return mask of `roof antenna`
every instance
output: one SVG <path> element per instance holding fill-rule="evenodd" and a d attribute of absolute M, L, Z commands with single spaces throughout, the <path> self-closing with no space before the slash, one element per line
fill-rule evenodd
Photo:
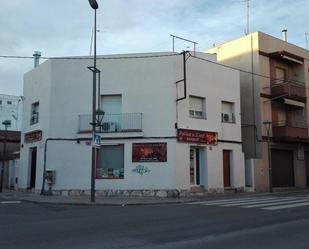
<path fill-rule="evenodd" d="M 248 3 L 247 4 L 246 9 L 247 7 L 247 22 L 245 31 L 245 35 L 248 35 L 250 31 L 249 28 L 249 24 L 250 10 L 250 0 L 245 0 L 244 2 Z"/>

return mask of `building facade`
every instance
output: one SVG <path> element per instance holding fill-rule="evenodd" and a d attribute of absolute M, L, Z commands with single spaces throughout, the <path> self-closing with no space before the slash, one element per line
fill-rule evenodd
<path fill-rule="evenodd" d="M 96 151 L 96 186 L 97 194 L 121 194 L 160 196 L 186 194 L 192 189 L 201 189 L 211 192 L 222 192 L 227 189 L 244 189 L 245 180 L 244 167 L 244 158 L 241 148 L 241 140 L 239 72 L 215 64 L 215 56 L 199 52 L 200 59 L 194 58 L 188 52 L 184 54 L 160 53 L 121 55 L 98 57 L 97 68 L 101 71 L 100 82 L 100 93 L 96 100 L 98 108 L 104 111 L 104 116 L 97 116 L 101 125 L 96 129 L 102 138 Z M 64 194 L 89 193 L 91 176 L 91 131 L 92 95 L 92 73 L 86 68 L 92 64 L 92 58 L 73 58 L 48 60 L 24 76 L 24 91 L 25 101 L 23 111 L 21 162 L 19 172 L 19 189 L 31 188 L 39 191 L 42 186 L 44 168 L 55 171 L 55 181 L 52 187 L 55 192 Z"/>
<path fill-rule="evenodd" d="M 0 166 L 4 165 L 3 168 L 4 175 L 3 180 L 3 188 L 13 188 L 16 182 L 15 173 L 16 168 L 18 164 L 19 153 L 20 147 L 20 135 L 22 119 L 22 111 L 23 97 L 3 94 L 0 94 Z M 5 125 L 1 124 L 5 121 L 10 121 L 10 126 L 5 127 Z"/>
<path fill-rule="evenodd" d="M 7 130 L 19 131 L 21 130 L 22 116 L 22 109 L 23 97 L 21 96 L 16 96 L 10 95 L 0 94 L 0 130 L 5 130 L 5 126 L 1 123 L 6 120 L 10 120 L 11 122 L 11 126 L 7 128 L 9 129 Z"/>
<path fill-rule="evenodd" d="M 241 104 L 243 149 L 246 161 L 246 185 L 260 191 L 265 191 L 273 187 L 304 187 L 309 184 L 309 155 L 308 132 L 308 104 L 307 100 L 309 80 L 309 52 L 302 48 L 268 35 L 261 32 L 255 32 L 244 37 L 224 43 L 209 50 L 207 52 L 216 54 L 219 62 L 226 65 L 241 69 Z M 268 139 L 270 139 L 270 149 L 268 149 Z"/>

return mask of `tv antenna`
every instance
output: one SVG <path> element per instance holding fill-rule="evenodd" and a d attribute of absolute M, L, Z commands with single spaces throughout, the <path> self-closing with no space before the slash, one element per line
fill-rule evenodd
<path fill-rule="evenodd" d="M 196 50 L 196 46 L 198 43 L 194 41 L 183 38 L 172 34 L 169 35 L 172 37 L 173 41 L 173 52 L 175 52 L 175 38 L 188 42 L 192 43 L 194 47 L 194 55 L 195 57 Z"/>

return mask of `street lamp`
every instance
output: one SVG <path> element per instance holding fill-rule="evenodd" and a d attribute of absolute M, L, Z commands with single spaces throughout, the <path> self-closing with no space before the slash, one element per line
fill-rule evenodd
<path fill-rule="evenodd" d="M 270 130 L 272 123 L 272 121 L 270 120 L 267 120 L 263 121 L 263 126 L 264 124 L 267 132 L 267 143 L 268 151 L 268 155 L 269 173 L 269 192 L 272 192 L 272 167 L 271 156 L 270 139 Z"/>
<path fill-rule="evenodd" d="M 306 44 L 306 50 L 308 50 L 308 38 L 309 32 L 305 32 Z"/>
<path fill-rule="evenodd" d="M 95 134 L 96 120 L 96 76 L 97 72 L 96 63 L 96 34 L 97 32 L 94 32 L 94 62 L 93 69 L 89 68 L 93 73 L 93 86 L 92 107 L 92 136 L 93 138 Z M 92 152 L 91 179 L 91 202 L 95 202 L 95 169 L 95 155 L 96 149 L 93 145 L 92 148 Z M 88 0 L 90 5 L 93 10 L 94 8 L 94 30 L 96 31 L 97 30 L 96 25 L 96 11 L 98 8 L 98 4 L 96 0 Z"/>
<path fill-rule="evenodd" d="M 7 135 L 7 128 L 11 126 L 11 120 L 6 120 L 2 122 L 2 125 L 6 126 L 5 127 L 4 141 L 3 146 L 3 156 L 2 154 L 3 159 L 1 167 L 1 171 L 0 184 L 0 192 L 4 191 L 3 190 L 3 186 L 4 172 L 4 166 L 6 158 L 5 155 L 6 155 L 6 151 Z"/>

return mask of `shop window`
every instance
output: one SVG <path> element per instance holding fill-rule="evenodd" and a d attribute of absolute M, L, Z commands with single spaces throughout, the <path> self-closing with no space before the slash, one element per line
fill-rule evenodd
<path fill-rule="evenodd" d="M 230 102 L 222 101 L 221 104 L 222 108 L 221 119 L 223 123 L 235 123 L 236 121 L 234 113 L 234 103 Z"/>
<path fill-rule="evenodd" d="M 124 177 L 124 145 L 105 145 L 100 147 L 99 157 L 96 175 L 97 175 L 97 178 L 104 179 L 123 179 Z"/>
<path fill-rule="evenodd" d="M 192 118 L 206 119 L 206 103 L 205 98 L 201 97 L 191 96 L 189 96 L 189 116 Z"/>
<path fill-rule="evenodd" d="M 35 124 L 39 122 L 39 102 L 36 102 L 32 104 L 31 107 L 30 123 L 30 125 L 31 125 Z"/>

